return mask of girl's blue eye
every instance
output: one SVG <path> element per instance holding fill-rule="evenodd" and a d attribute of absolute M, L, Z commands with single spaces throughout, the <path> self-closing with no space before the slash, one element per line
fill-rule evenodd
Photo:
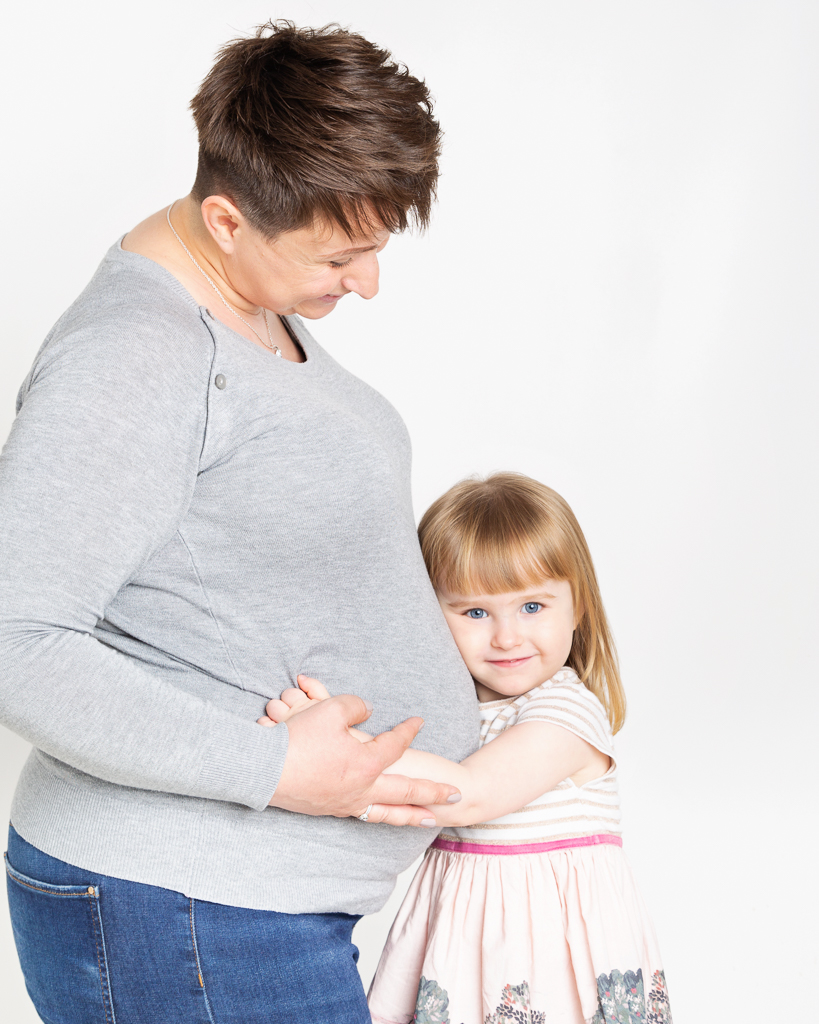
<path fill-rule="evenodd" d="M 541 610 L 542 606 L 539 602 L 527 602 L 523 607 L 523 611 L 528 614 L 533 614 Z"/>
<path fill-rule="evenodd" d="M 470 617 L 474 619 L 481 619 L 486 618 L 488 614 L 485 610 L 478 608 L 474 608 L 468 610 L 465 614 Z"/>

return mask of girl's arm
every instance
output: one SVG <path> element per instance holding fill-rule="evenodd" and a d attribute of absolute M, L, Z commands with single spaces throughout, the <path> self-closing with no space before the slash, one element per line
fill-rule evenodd
<path fill-rule="evenodd" d="M 433 754 L 409 749 L 387 772 L 397 772 L 412 777 L 423 777 L 457 786 L 463 799 L 455 805 L 436 805 L 431 808 L 439 826 L 464 826 L 495 819 L 523 807 L 567 778 L 581 776 L 584 782 L 606 773 L 610 760 L 584 740 L 561 726 L 540 722 L 515 724 L 459 764 Z"/>
<path fill-rule="evenodd" d="M 438 825 L 454 827 L 464 826 L 494 819 L 518 809 L 550 790 L 566 778 L 571 778 L 579 785 L 605 774 L 610 765 L 610 758 L 566 728 L 543 722 L 528 722 L 514 725 L 459 764 L 433 754 L 410 749 L 384 772 L 448 783 L 460 789 L 462 800 L 455 805 L 435 805 L 431 807 Z M 286 690 L 281 700 L 269 702 L 268 714 L 273 721 L 282 721 L 329 695 L 318 681 L 299 676 L 301 690 Z M 358 730 L 351 730 L 364 743 L 373 738 Z M 369 820 L 379 821 L 376 807 Z"/>

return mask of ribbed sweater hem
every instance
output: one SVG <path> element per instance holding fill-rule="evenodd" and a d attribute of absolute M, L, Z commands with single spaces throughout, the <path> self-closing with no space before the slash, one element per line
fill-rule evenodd
<path fill-rule="evenodd" d="M 47 854 L 88 870 L 144 884 L 162 886 L 196 899 L 255 910 L 273 910 L 284 913 L 375 913 L 384 905 L 395 883 L 395 873 L 385 870 L 382 847 L 376 842 L 372 854 L 362 854 L 354 870 L 337 875 L 345 861 L 325 845 L 296 836 L 282 858 L 281 846 L 271 835 L 266 849 L 259 850 L 265 839 L 263 830 L 246 837 L 242 850 L 236 845 L 237 819 L 287 813 L 271 809 L 260 813 L 237 805 L 111 786 L 103 791 L 95 779 L 86 788 L 56 774 L 35 749 L 23 768 L 11 812 L 11 824 L 24 839 Z M 242 866 L 249 854 L 265 867 L 252 875 Z M 435 838 L 416 834 L 416 843 Z M 408 853 L 409 863 L 421 850 Z"/>

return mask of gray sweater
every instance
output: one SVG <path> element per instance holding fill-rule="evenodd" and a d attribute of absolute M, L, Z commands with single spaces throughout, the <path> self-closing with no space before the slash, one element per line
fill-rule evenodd
<path fill-rule="evenodd" d="M 326 817 L 307 817 L 268 807 L 286 756 L 287 730 L 255 725 L 267 702 L 303 672 L 321 679 L 332 693 L 354 692 L 375 705 L 366 729 L 377 733 L 414 714 L 427 722 L 415 746 L 460 760 L 477 746 L 478 716 L 473 687 L 440 613 L 420 556 L 411 508 L 409 439 L 399 415 L 384 398 L 339 366 L 293 317 L 288 322 L 308 357 L 302 365 L 275 358 L 217 321 L 163 267 L 114 245 L 89 285 L 48 336 L 21 390 L 16 421 L 0 459 L 0 703 L 4 723 L 34 744 L 15 796 L 11 821 L 25 839 L 52 855 L 85 868 L 231 905 L 288 912 L 374 912 L 385 902 L 396 877 L 424 848 L 435 833 Z"/>

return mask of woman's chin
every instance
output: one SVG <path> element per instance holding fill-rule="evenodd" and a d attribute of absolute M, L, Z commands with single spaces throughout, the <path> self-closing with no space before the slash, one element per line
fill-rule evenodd
<path fill-rule="evenodd" d="M 320 319 L 326 316 L 335 309 L 341 296 L 331 298 L 332 300 L 323 298 L 311 299 L 297 304 L 289 310 L 288 309 L 287 314 L 295 313 L 304 318 L 309 319 Z"/>

